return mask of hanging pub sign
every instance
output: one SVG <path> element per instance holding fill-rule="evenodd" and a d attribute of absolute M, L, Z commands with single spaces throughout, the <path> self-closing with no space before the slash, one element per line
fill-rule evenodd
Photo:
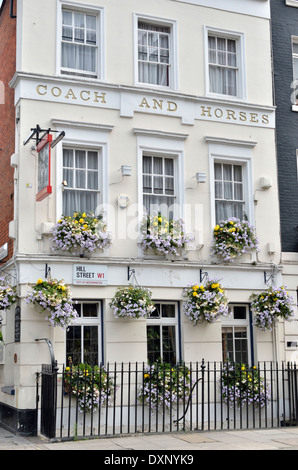
<path fill-rule="evenodd" d="M 38 155 L 38 191 L 36 195 L 36 200 L 41 201 L 47 197 L 48 195 L 52 194 L 51 177 L 51 153 L 52 135 L 48 132 L 43 139 L 39 142 L 36 148 Z"/>

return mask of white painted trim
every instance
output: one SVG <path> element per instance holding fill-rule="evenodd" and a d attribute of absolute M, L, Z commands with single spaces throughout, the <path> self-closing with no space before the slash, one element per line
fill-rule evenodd
<path fill-rule="evenodd" d="M 287 6 L 294 7 L 298 8 L 298 0 L 286 0 L 285 2 Z"/>
<path fill-rule="evenodd" d="M 269 0 L 224 0 L 226 1 L 218 0 L 170 0 L 173 1 L 193 5 L 227 11 L 229 12 L 236 13 L 258 17 L 270 20 L 270 4 Z M 294 1 L 292 0 L 286 0 L 289 1 Z"/>

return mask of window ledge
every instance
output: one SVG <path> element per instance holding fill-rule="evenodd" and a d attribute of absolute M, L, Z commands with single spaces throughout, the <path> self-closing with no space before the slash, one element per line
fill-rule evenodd
<path fill-rule="evenodd" d="M 298 1 L 296 0 L 286 0 L 285 2 L 287 6 L 290 6 L 298 8 Z"/>
<path fill-rule="evenodd" d="M 298 112 L 298 105 L 292 105 L 292 111 L 297 112 Z M 298 8 L 298 5 L 297 6 Z"/>

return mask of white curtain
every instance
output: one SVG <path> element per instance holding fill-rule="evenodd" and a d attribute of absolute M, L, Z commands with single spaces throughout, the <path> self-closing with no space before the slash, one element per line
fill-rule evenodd
<path fill-rule="evenodd" d="M 143 158 L 143 204 L 147 213 L 159 212 L 166 217 L 173 218 L 174 211 L 175 197 L 174 168 L 174 159 L 172 158 L 145 156 Z"/>
<path fill-rule="evenodd" d="M 63 154 L 63 180 L 68 183 L 63 192 L 63 215 L 72 216 L 74 212 L 91 212 L 96 213 L 96 210 L 99 204 L 99 189 L 98 158 L 98 152 L 91 151 L 87 152 L 83 150 L 64 149 Z"/>
<path fill-rule="evenodd" d="M 169 36 L 170 29 L 165 27 L 160 27 L 143 23 L 139 23 L 138 44 L 139 72 L 139 81 L 143 83 L 148 83 L 156 85 L 167 86 L 169 85 Z"/>

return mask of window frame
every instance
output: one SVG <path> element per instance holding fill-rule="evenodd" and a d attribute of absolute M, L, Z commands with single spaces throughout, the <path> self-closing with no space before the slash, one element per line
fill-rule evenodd
<path fill-rule="evenodd" d="M 234 329 L 238 327 L 246 328 L 247 336 L 246 341 L 247 339 L 247 350 L 248 364 L 252 364 L 254 359 L 253 348 L 253 342 L 252 319 L 250 305 L 249 303 L 235 302 L 231 302 L 229 305 L 229 309 L 236 307 L 246 307 L 246 319 L 235 319 L 230 316 L 226 317 L 227 318 L 222 318 L 221 325 L 221 334 L 224 328 L 233 328 L 233 356 L 234 354 L 233 360 L 228 359 L 232 362 L 235 362 L 235 333 Z M 222 341 L 222 359 L 224 362 L 223 351 L 223 338 Z"/>
<path fill-rule="evenodd" d="M 147 359 L 149 362 L 148 350 L 147 326 L 159 326 L 161 334 L 160 339 L 160 351 L 162 356 L 162 346 L 163 341 L 162 336 L 162 326 L 175 326 L 175 332 L 176 336 L 175 340 L 176 354 L 176 363 L 178 363 L 182 360 L 181 353 L 181 328 L 180 309 L 180 305 L 179 301 L 155 300 L 154 301 L 155 304 L 159 304 L 160 306 L 165 305 L 175 305 L 175 317 L 171 317 L 169 318 L 160 316 L 160 318 L 150 318 L 150 315 L 146 319 L 146 337 L 147 355 Z"/>
<path fill-rule="evenodd" d="M 246 84 L 245 49 L 245 44 L 244 33 L 240 32 L 236 32 L 205 26 L 204 27 L 204 42 L 205 64 L 205 95 L 208 97 L 238 101 L 240 100 L 247 101 Z M 209 36 L 211 36 L 234 40 L 236 41 L 236 52 L 238 73 L 236 75 L 236 83 L 237 91 L 236 95 L 229 95 L 210 91 L 209 54 Z"/>
<path fill-rule="evenodd" d="M 105 33 L 104 29 L 105 19 L 105 8 L 103 7 L 84 5 L 65 0 L 57 0 L 57 25 L 56 32 L 57 30 L 56 45 L 56 75 L 62 77 L 78 77 L 82 80 L 104 80 L 105 76 Z M 96 61 L 97 69 L 95 73 L 73 69 L 62 67 L 62 10 L 68 10 L 72 12 L 77 12 L 85 14 L 95 15 L 97 18 L 97 48 Z"/>
<path fill-rule="evenodd" d="M 253 188 L 252 153 L 252 149 L 256 144 L 256 142 L 236 141 L 231 140 L 228 144 L 222 139 L 207 138 L 205 139 L 209 144 L 209 161 L 210 183 L 210 199 L 211 221 L 211 228 L 212 232 L 216 224 L 215 201 L 215 183 L 214 166 L 215 162 L 226 163 L 241 164 L 243 167 L 244 195 L 245 204 L 244 209 L 246 215 L 251 224 L 254 219 L 254 193 Z"/>
<path fill-rule="evenodd" d="M 216 202 L 220 201 L 224 203 L 238 203 L 242 205 L 243 209 L 243 213 L 247 213 L 245 209 L 247 205 L 246 194 L 247 194 L 246 179 L 246 168 L 245 163 L 241 162 L 231 161 L 227 161 L 224 159 L 220 160 L 218 159 L 214 159 L 214 168 L 216 164 L 221 165 L 222 175 L 222 179 L 218 180 L 215 176 L 215 170 L 214 173 L 214 194 L 215 216 L 216 219 Z M 224 193 L 222 198 L 216 197 L 215 184 L 217 182 L 221 182 L 223 186 L 226 181 L 232 184 L 233 199 L 228 199 L 224 198 Z M 238 182 L 235 182 L 234 175 L 234 166 L 240 166 L 241 168 L 242 178 L 241 182 L 242 188 L 242 199 L 235 199 L 235 184 L 238 184 Z M 223 165 L 230 165 L 232 168 L 232 179 L 228 181 L 224 179 L 223 170 Z M 231 216 L 236 217 L 236 213 Z M 221 219 L 220 219 L 215 221 L 218 223 Z M 222 188 L 222 192 L 224 192 L 224 188 Z"/>
<path fill-rule="evenodd" d="M 148 152 L 144 151 L 142 155 L 142 201 L 143 207 L 145 207 L 144 200 L 144 196 L 150 196 L 164 198 L 164 199 L 169 198 L 173 199 L 173 203 L 170 207 L 175 207 L 177 203 L 177 170 L 177 155 L 174 155 L 162 153 Z M 162 158 L 163 173 L 160 175 L 153 173 L 153 168 L 151 174 L 146 175 L 151 175 L 152 181 L 152 191 L 154 191 L 154 179 L 155 175 L 161 177 L 163 181 L 163 194 L 147 193 L 144 192 L 144 187 L 143 178 L 145 174 L 144 171 L 144 157 L 149 157 L 153 159 L 154 157 L 158 158 Z M 174 195 L 168 195 L 164 194 L 165 192 L 165 180 L 166 176 L 164 171 L 165 167 L 165 159 L 169 159 L 173 161 L 173 177 L 172 177 L 174 184 L 173 183 L 174 191 Z"/>
<path fill-rule="evenodd" d="M 56 221 L 58 221 L 63 214 L 62 192 L 63 192 L 63 147 L 82 148 L 86 150 L 97 150 L 99 153 L 100 197 L 99 209 L 105 211 L 105 221 L 109 224 L 108 188 L 108 148 L 109 134 L 113 128 L 112 126 L 91 125 L 68 121 L 53 120 L 53 124 L 57 131 L 61 132 L 62 130 L 66 131 L 66 135 L 63 140 L 55 147 L 56 153 Z"/>
<path fill-rule="evenodd" d="M 176 175 L 175 185 L 176 191 L 176 200 L 173 217 L 176 218 L 182 218 L 184 221 L 184 199 L 185 195 L 184 184 L 184 141 L 187 137 L 187 135 L 171 133 L 166 133 L 163 137 L 162 132 L 150 131 L 148 132 L 141 129 L 134 129 L 133 131 L 137 138 L 137 150 L 138 172 L 138 194 L 139 208 L 138 212 L 139 218 L 138 223 L 142 223 L 144 214 L 143 197 L 143 155 L 145 154 L 168 157 L 167 156 L 175 158 L 175 167 L 174 171 Z"/>
<path fill-rule="evenodd" d="M 134 84 L 137 86 L 155 89 L 170 90 L 174 90 L 178 89 L 177 50 L 177 21 L 175 20 L 166 19 L 134 13 L 134 80 Z M 159 26 L 170 27 L 169 42 L 169 85 L 166 86 L 162 85 L 148 83 L 139 81 L 139 71 L 138 48 L 138 30 L 139 32 L 138 23 L 140 22 L 147 23 Z"/>
<path fill-rule="evenodd" d="M 97 365 L 104 363 L 104 340 L 103 336 L 104 332 L 103 325 L 103 299 L 74 299 L 80 304 L 97 304 L 98 313 L 98 317 L 80 317 L 76 318 L 70 328 L 80 326 L 81 330 L 81 362 L 84 363 L 84 346 L 83 342 L 84 336 L 83 331 L 85 326 L 98 326 L 98 356 Z M 67 332 L 65 332 L 65 350 L 66 364 L 68 363 L 67 350 Z"/>
<path fill-rule="evenodd" d="M 65 168 L 63 163 L 64 157 L 64 150 L 72 150 L 73 154 L 74 164 L 72 168 L 67 167 L 72 170 L 74 174 L 74 180 L 77 180 L 75 175 L 77 171 L 84 171 L 87 184 L 88 184 L 88 171 L 92 171 L 86 167 L 81 169 L 75 165 L 75 151 L 82 151 L 86 154 L 91 151 L 96 152 L 98 160 L 98 170 L 97 168 L 98 177 L 97 175 L 98 189 L 97 190 L 93 190 L 89 188 L 85 188 L 73 187 L 68 187 L 68 185 L 63 188 L 62 197 L 62 209 L 63 207 L 63 194 L 67 191 L 71 191 L 71 190 L 79 192 L 88 192 L 97 193 L 97 197 L 98 203 L 97 207 L 100 207 L 101 203 L 102 186 L 103 182 L 102 172 L 101 153 L 100 149 L 87 147 L 81 148 L 83 147 L 78 146 L 62 145 L 62 168 L 63 174 Z M 94 210 L 95 215 L 98 215 L 96 210 Z M 88 212 L 85 208 L 82 212 Z M 75 211 L 80 212 L 77 208 Z M 71 214 L 63 214 L 64 215 L 73 215 Z M 63 180 L 64 182 L 64 175 Z"/>

